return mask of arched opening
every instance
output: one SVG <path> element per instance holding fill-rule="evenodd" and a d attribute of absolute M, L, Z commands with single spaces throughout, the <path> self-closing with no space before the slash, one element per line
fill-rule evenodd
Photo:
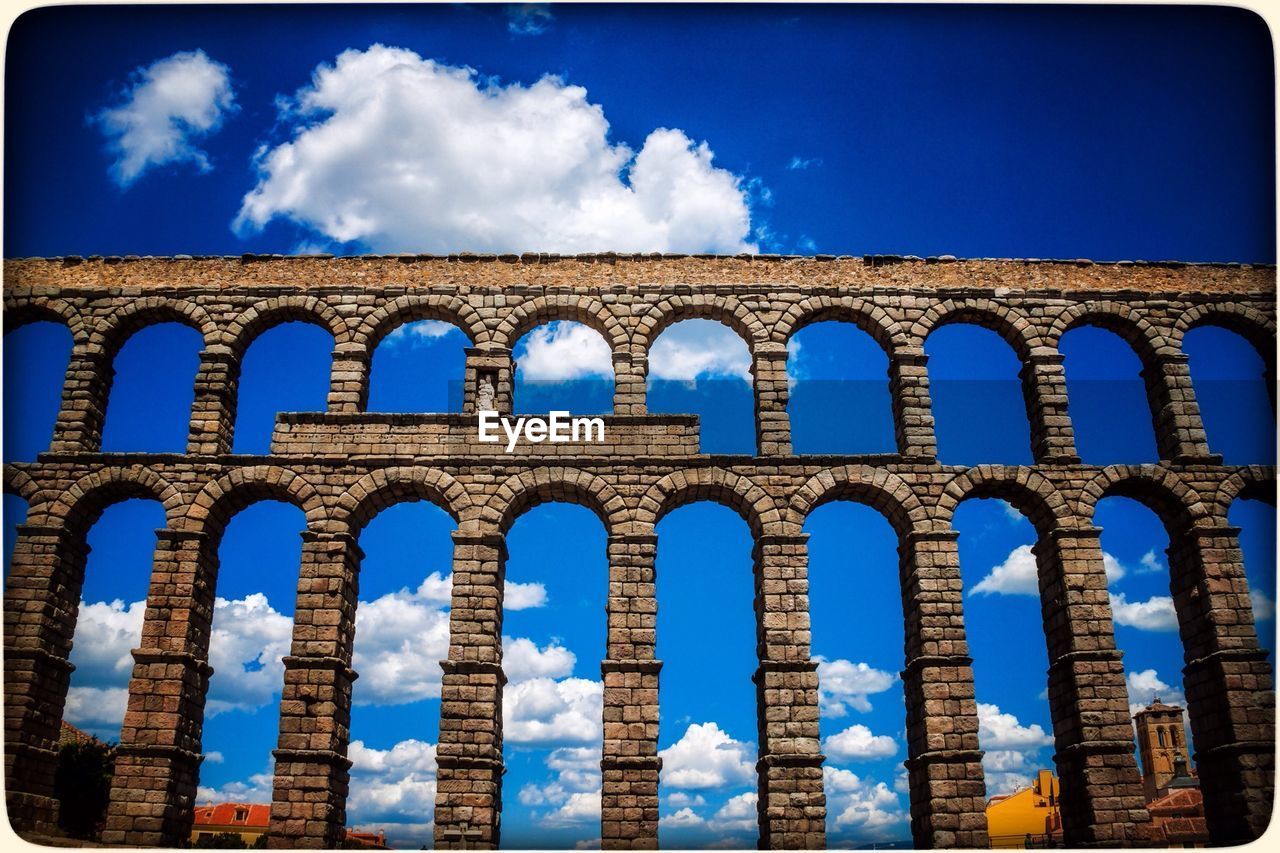
<path fill-rule="evenodd" d="M 446 511 L 427 501 L 397 503 L 378 513 L 358 535 L 362 552 L 352 667 L 360 676 L 353 686 L 349 750 L 351 780 L 346 806 L 348 831 L 375 833 L 385 831 L 390 846 L 415 849 L 431 845 L 437 787 L 436 749 L 439 737 L 442 660 L 448 658 L 453 520 Z"/>
<path fill-rule="evenodd" d="M 690 319 L 670 324 L 652 343 L 648 352 L 646 397 L 648 411 L 652 413 L 695 414 L 699 417 L 700 449 L 703 453 L 755 454 L 756 446 L 751 369 L 752 361 L 747 342 L 730 327 L 714 320 Z"/>
<path fill-rule="evenodd" d="M 905 773 L 904 694 L 897 674 L 903 669 L 902 614 L 896 533 L 882 514 L 866 505 L 842 500 L 823 505 L 810 513 L 804 528 L 809 534 L 809 596 L 814 660 L 818 662 L 820 717 L 827 815 L 827 841 L 830 848 L 863 848 L 881 843 L 910 840 Z"/>
<path fill-rule="evenodd" d="M 470 344 L 466 334 L 457 326 L 441 320 L 425 319 L 401 324 L 381 339 L 372 355 L 367 412 L 461 412 L 466 357 L 465 350 Z"/>
<path fill-rule="evenodd" d="M 219 540 L 208 544 L 216 549 L 216 596 L 207 657 L 214 670 L 206 698 L 197 806 L 222 803 L 270 804 L 272 797 L 274 751 L 278 741 L 280 696 L 284 677 L 283 657 L 290 653 L 301 556 L 301 532 L 307 530 L 304 515 L 296 505 L 275 500 L 260 500 L 233 514 Z"/>
<path fill-rule="evenodd" d="M 614 387 L 614 370 L 610 345 L 599 332 L 579 322 L 567 321 L 552 321 L 530 330 L 517 341 L 512 352 L 516 367 L 513 406 L 516 414 L 545 413 L 555 410 L 566 411 L 576 414 L 599 414 L 612 412 Z"/>
<path fill-rule="evenodd" d="M 896 448 L 886 353 L 870 335 L 850 322 L 824 321 L 805 326 L 788 340 L 787 377 L 791 386 L 788 405 L 793 448 L 796 453 L 837 453 L 846 454 L 893 453 Z"/>
<path fill-rule="evenodd" d="M 251 454 L 268 454 L 277 414 L 281 412 L 326 411 L 334 343 L 331 332 L 321 326 L 299 320 L 275 326 L 254 339 L 243 356 L 240 378 L 233 452 Z"/>
<path fill-rule="evenodd" d="M 754 847 L 758 837 L 756 761 L 758 757 L 756 695 L 752 677 L 757 665 L 751 532 L 741 517 L 727 507 L 703 501 L 680 507 L 664 517 L 657 527 L 657 657 L 664 662 L 660 683 L 659 754 L 663 761 L 660 779 L 659 846 L 665 848 Z"/>
<path fill-rule="evenodd" d="M 1276 608 L 1276 510 L 1273 497 L 1260 494 L 1254 498 L 1247 491 L 1244 496 L 1234 501 L 1229 509 L 1228 522 L 1240 530 L 1239 538 L 1259 644 L 1268 651 L 1274 668 L 1277 637 Z"/>
<path fill-rule="evenodd" d="M 570 849 L 601 846 L 601 759 L 603 739 L 603 689 L 599 662 L 606 657 L 606 621 L 604 614 L 609 586 L 605 526 L 589 508 L 553 501 L 533 507 L 516 518 L 508 533 L 503 626 L 503 670 L 509 680 L 504 691 L 504 758 L 502 844 L 504 848 Z"/>
<path fill-rule="evenodd" d="M 1100 465 L 1157 461 L 1159 457 L 1156 446 L 1150 405 L 1147 400 L 1141 361 L 1130 345 L 1114 332 L 1096 326 L 1088 325 L 1074 328 L 1063 335 L 1059 348 L 1063 356 L 1069 402 L 1069 410 L 1078 454 L 1085 463 Z"/>
<path fill-rule="evenodd" d="M 195 392 L 194 384 L 204 340 L 198 331 L 179 322 L 163 322 L 143 328 L 133 333 L 116 353 L 113 363 L 114 376 L 108 398 L 102 440 L 102 451 L 167 452 L 181 453 L 186 451 Z"/>
<path fill-rule="evenodd" d="M 1033 786 L 1040 770 L 1053 770 L 1053 730 L 1048 700 L 1048 655 L 1040 604 L 1039 570 L 1034 549 L 1038 533 L 1023 513 L 1004 500 L 971 498 L 958 505 L 952 527 L 959 532 L 958 545 L 964 600 L 966 632 L 973 664 L 981 749 L 988 797 L 1008 795 Z M 1010 845 L 1005 822 L 989 814 L 989 832 L 993 847 Z"/>
<path fill-rule="evenodd" d="M 1211 452 L 1222 454 L 1225 464 L 1276 464 L 1276 425 L 1272 400 L 1267 387 L 1266 366 L 1258 350 L 1239 334 L 1219 326 L 1207 325 L 1191 329 L 1184 337 L 1182 347 L 1188 358 L 1192 381 Z"/>
<path fill-rule="evenodd" d="M 6 462 L 31 461 L 40 453 L 48 449 L 58 415 L 73 342 L 71 332 L 62 324 L 50 321 L 37 321 L 4 333 L 3 348 L 4 359 L 3 372 L 3 457 Z"/>
<path fill-rule="evenodd" d="M 1029 423 L 1020 375 L 1021 363 L 1014 349 L 994 331 L 972 324 L 958 323 L 947 325 L 932 332 L 925 341 L 931 395 L 940 463 L 970 465 L 983 463 L 1032 464 Z"/>

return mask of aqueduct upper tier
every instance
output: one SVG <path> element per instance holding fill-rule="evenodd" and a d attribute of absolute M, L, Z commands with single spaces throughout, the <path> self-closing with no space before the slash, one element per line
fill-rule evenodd
<path fill-rule="evenodd" d="M 136 495 L 162 501 L 168 520 L 159 537 L 114 780 L 105 840 L 144 845 L 175 844 L 189 834 L 198 776 L 219 537 L 228 518 L 249 503 L 270 498 L 297 504 L 307 516 L 291 653 L 285 660 L 270 835 L 273 846 L 333 846 L 343 838 L 360 529 L 380 508 L 402 500 L 432 500 L 456 519 L 449 655 L 444 667 L 436 825 L 437 846 L 498 846 L 502 795 L 502 626 L 505 535 L 513 519 L 534 503 L 567 499 L 593 508 L 608 530 L 609 583 L 601 835 L 606 848 L 656 846 L 659 772 L 654 577 L 657 521 L 680 504 L 708 498 L 731 506 L 747 520 L 755 539 L 760 842 L 767 848 L 814 848 L 826 843 L 816 665 L 810 655 L 805 517 L 826 500 L 858 500 L 884 512 L 899 536 L 912 835 L 918 846 L 986 846 L 985 789 L 952 512 L 968 496 L 1005 497 L 1034 522 L 1065 840 L 1071 845 L 1131 846 L 1147 820 L 1093 508 L 1106 495 L 1134 496 L 1154 509 L 1169 529 L 1171 584 L 1185 655 L 1185 685 L 1208 826 L 1219 843 L 1257 838 L 1270 820 L 1274 763 L 1274 699 L 1271 668 L 1258 644 L 1237 535 L 1226 510 L 1241 495 L 1274 500 L 1274 468 L 1227 466 L 1207 442 L 1181 341 L 1197 325 L 1227 326 L 1257 347 L 1275 390 L 1275 268 L 1245 265 L 770 256 L 592 255 L 18 259 L 4 262 L 4 329 L 43 319 L 67 325 L 74 343 L 52 443 L 36 462 L 6 465 L 4 487 L 28 501 L 5 591 L 5 782 L 9 817 L 20 830 L 39 830 L 51 821 L 54 750 L 65 703 L 88 529 L 108 504 Z M 605 448 L 536 444 L 514 456 L 472 440 L 477 398 L 510 412 L 514 390 L 512 347 L 526 331 L 551 320 L 576 320 L 598 331 L 612 350 L 615 384 Z M 887 353 L 897 452 L 854 457 L 795 455 L 790 438 L 786 342 L 802 326 L 823 320 L 850 321 L 869 333 Z M 938 464 L 924 341 L 935 328 L 962 321 L 994 329 L 1019 355 L 1034 465 L 965 467 Z M 757 446 L 755 455 L 699 454 L 696 418 L 646 412 L 649 345 L 674 321 L 716 319 L 738 332 L 751 351 Z M 103 454 L 100 438 L 116 353 L 139 328 L 172 320 L 193 327 L 203 338 L 186 454 Z M 1124 337 L 1141 361 L 1160 462 L 1100 468 L 1082 464 L 1076 452 L 1059 340 L 1077 325 L 1099 325 Z M 293 319 L 325 327 L 335 339 L 327 412 L 282 414 L 268 456 L 231 455 L 241 357 L 258 334 Z M 462 412 L 412 415 L 366 413 L 373 350 L 398 325 L 422 318 L 452 322 L 469 336 Z"/>

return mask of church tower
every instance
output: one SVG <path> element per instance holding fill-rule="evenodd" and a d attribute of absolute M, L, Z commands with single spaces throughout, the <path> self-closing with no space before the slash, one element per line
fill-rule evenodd
<path fill-rule="evenodd" d="M 1180 761 L 1184 769 L 1190 764 L 1186 746 L 1183 725 L 1183 707 L 1165 704 L 1157 697 L 1153 702 L 1134 716 L 1145 794 L 1148 801 L 1154 800 L 1176 775 L 1175 763 Z"/>

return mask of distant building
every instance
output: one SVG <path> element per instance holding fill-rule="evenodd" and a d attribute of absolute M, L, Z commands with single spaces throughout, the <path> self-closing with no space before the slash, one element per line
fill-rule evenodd
<path fill-rule="evenodd" d="M 1199 780 L 1190 769 L 1183 727 L 1183 707 L 1163 703 L 1158 697 L 1151 704 L 1134 715 L 1144 787 L 1151 821 L 1146 831 L 1153 847 L 1205 847 L 1209 839 Z"/>
<path fill-rule="evenodd" d="M 990 847 L 998 849 L 1015 849 L 1056 846 L 1061 846 L 1062 829 L 1058 798 L 1059 794 L 1058 779 L 1048 770 L 1040 770 L 1031 786 L 1009 795 L 994 796 L 989 800 L 986 811 Z"/>
<path fill-rule="evenodd" d="M 228 833 L 238 835 L 246 846 L 251 846 L 269 830 L 270 806 L 266 804 L 242 803 L 221 803 L 196 806 L 191 837 L 193 844 L 203 835 L 214 835 Z M 387 849 L 385 831 L 369 832 L 358 832 L 347 829 L 346 838 L 349 845 L 381 850 Z"/>
<path fill-rule="evenodd" d="M 71 744 L 81 745 L 81 746 L 93 743 L 101 744 L 102 741 L 90 734 L 81 730 L 69 723 L 64 719 L 61 724 L 60 734 L 58 744 L 59 748 Z"/>
<path fill-rule="evenodd" d="M 1183 707 L 1165 704 L 1157 697 L 1150 705 L 1135 714 L 1133 719 L 1136 730 L 1145 797 L 1149 802 L 1161 796 L 1161 792 L 1175 776 L 1175 763 L 1179 758 L 1188 766 L 1190 761 L 1186 747 L 1183 723 Z"/>

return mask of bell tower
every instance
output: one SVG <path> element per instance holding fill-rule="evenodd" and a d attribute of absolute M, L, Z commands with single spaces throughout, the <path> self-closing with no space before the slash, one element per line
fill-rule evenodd
<path fill-rule="evenodd" d="M 1146 800 L 1151 801 L 1176 775 L 1175 764 L 1180 758 L 1184 767 L 1189 765 L 1183 725 L 1183 707 L 1165 704 L 1157 696 L 1151 704 L 1134 715 L 1134 723 L 1136 730 Z"/>

